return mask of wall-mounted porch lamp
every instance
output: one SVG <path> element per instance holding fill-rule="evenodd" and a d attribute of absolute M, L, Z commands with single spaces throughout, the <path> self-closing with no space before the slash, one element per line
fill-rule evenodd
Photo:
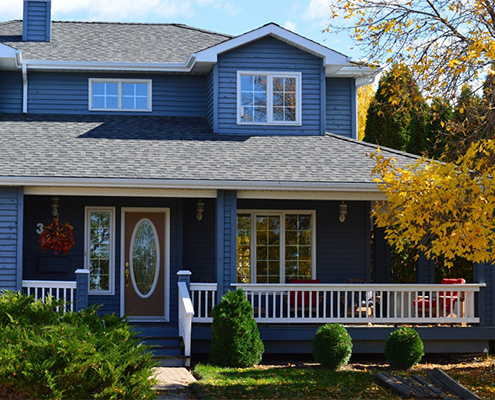
<path fill-rule="evenodd" d="M 51 206 L 52 208 L 51 212 L 54 217 L 56 217 L 59 213 L 58 209 L 59 207 L 59 198 L 57 197 L 52 197 L 51 202 Z"/>
<path fill-rule="evenodd" d="M 347 210 L 347 206 L 343 200 L 342 202 L 339 206 L 339 218 L 340 222 L 344 222 L 346 218 Z"/>
<path fill-rule="evenodd" d="M 198 221 L 201 221 L 203 217 L 204 208 L 204 204 L 200 198 L 196 205 L 196 217 Z"/>

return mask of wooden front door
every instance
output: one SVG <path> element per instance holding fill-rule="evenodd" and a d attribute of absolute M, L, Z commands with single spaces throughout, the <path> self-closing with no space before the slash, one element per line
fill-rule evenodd
<path fill-rule="evenodd" d="M 164 209 L 124 209 L 123 225 L 123 262 L 124 314 L 128 316 L 130 320 L 153 321 L 160 321 L 167 320 L 168 310 L 168 252 L 168 210 Z"/>

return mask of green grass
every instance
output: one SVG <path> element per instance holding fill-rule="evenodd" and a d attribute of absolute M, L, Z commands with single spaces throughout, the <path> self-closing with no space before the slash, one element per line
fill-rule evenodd
<path fill-rule="evenodd" d="M 191 386 L 200 399 L 283 399 L 290 398 L 313 399 L 386 399 L 390 400 L 401 399 L 398 395 L 383 388 L 374 382 L 374 376 L 377 372 L 384 371 L 389 373 L 411 375 L 417 374 L 426 377 L 427 372 L 436 367 L 440 368 L 446 372 L 452 377 L 484 399 L 495 399 L 495 358 L 489 360 L 446 362 L 424 361 L 409 371 L 394 371 L 386 363 L 364 363 L 350 364 L 339 371 L 334 371 L 323 369 L 317 364 L 301 364 L 296 367 L 293 363 L 280 366 L 262 366 L 241 369 L 223 368 L 198 364 L 194 370 L 194 374 L 199 380 Z"/>
<path fill-rule="evenodd" d="M 276 399 L 295 398 L 316 399 L 327 398 L 350 399 L 390 399 L 399 398 L 393 396 L 373 382 L 374 373 L 370 371 L 333 371 L 317 368 L 265 367 L 238 369 L 213 367 L 208 365 L 197 365 L 194 371 L 195 375 L 201 379 L 193 385 L 193 389 L 204 399 Z"/>

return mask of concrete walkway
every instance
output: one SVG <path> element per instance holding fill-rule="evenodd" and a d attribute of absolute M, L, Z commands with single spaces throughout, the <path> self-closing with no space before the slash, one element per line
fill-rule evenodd
<path fill-rule="evenodd" d="M 195 399 L 191 391 L 188 387 L 188 384 L 196 381 L 193 375 L 185 367 L 158 367 L 154 369 L 154 377 L 158 380 L 155 389 L 160 393 L 158 399 L 161 400 L 167 399 L 176 400 L 184 400 Z"/>

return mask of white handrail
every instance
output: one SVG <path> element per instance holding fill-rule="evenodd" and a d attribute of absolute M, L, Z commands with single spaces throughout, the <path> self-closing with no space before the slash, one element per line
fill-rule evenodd
<path fill-rule="evenodd" d="M 22 283 L 23 292 L 29 296 L 33 295 L 35 299 L 44 302 L 48 295 L 56 299 L 66 299 L 67 304 L 63 311 L 66 312 L 68 307 L 69 311 L 74 311 L 74 306 L 76 299 L 76 290 L 77 284 L 73 281 L 54 281 L 32 280 L 23 280 Z M 55 310 L 59 311 L 58 306 Z"/>
<path fill-rule="evenodd" d="M 182 337 L 184 344 L 184 354 L 186 358 L 185 365 L 190 367 L 191 345 L 192 319 L 194 315 L 194 310 L 188 291 L 187 286 L 185 282 L 178 282 L 178 289 L 179 311 L 178 321 L 179 329 L 179 336 Z"/>
<path fill-rule="evenodd" d="M 329 322 L 354 323 L 388 323 L 409 323 L 422 324 L 441 323 L 446 324 L 469 323 L 479 323 L 479 317 L 475 312 L 475 294 L 486 284 L 456 284 L 452 285 L 440 284 L 233 284 L 232 286 L 243 289 L 252 306 L 255 320 L 261 323 L 325 323 Z"/>

